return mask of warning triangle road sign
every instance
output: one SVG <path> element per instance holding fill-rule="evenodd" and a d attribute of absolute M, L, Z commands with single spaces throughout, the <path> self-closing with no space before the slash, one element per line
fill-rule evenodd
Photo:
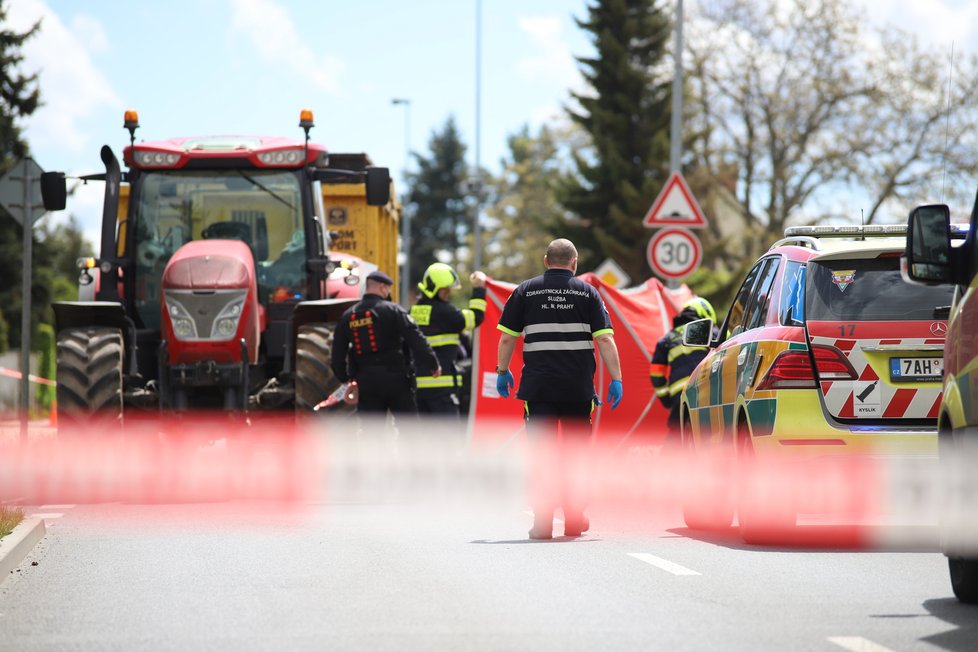
<path fill-rule="evenodd" d="M 689 228 L 706 228 L 706 219 L 701 209 L 692 194 L 681 173 L 673 172 L 660 193 L 643 219 L 643 225 L 652 228 L 660 226 L 683 226 Z"/>

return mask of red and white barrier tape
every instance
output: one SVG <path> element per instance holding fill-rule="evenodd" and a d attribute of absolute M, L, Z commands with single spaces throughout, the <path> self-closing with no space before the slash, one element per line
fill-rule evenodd
<path fill-rule="evenodd" d="M 28 381 L 50 386 L 56 386 L 56 381 L 40 377 L 33 374 L 28 374 Z M 22 378 L 22 372 L 17 370 L 1 367 L 0 368 L 0 376 L 6 376 L 11 378 L 20 379 Z"/>

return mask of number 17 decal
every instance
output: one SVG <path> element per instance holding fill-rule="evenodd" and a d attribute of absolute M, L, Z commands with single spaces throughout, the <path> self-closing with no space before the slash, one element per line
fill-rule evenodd
<path fill-rule="evenodd" d="M 851 337 L 855 334 L 856 324 L 842 324 L 838 326 L 840 333 L 840 337 L 846 337 L 847 335 Z"/>

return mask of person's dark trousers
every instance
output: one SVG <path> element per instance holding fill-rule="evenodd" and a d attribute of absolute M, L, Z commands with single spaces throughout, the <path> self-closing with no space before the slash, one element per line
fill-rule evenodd
<path fill-rule="evenodd" d="M 396 415 L 407 415 L 416 416 L 418 411 L 413 380 L 402 371 L 391 371 L 383 367 L 364 367 L 358 371 L 359 398 L 357 408 L 358 413 L 386 415 L 387 410 Z"/>
<path fill-rule="evenodd" d="M 666 435 L 663 441 L 663 450 L 674 452 L 681 450 L 680 407 L 678 403 L 678 397 L 676 397 L 676 404 L 671 407 L 666 424 Z"/>
<path fill-rule="evenodd" d="M 566 535 L 576 536 L 589 528 L 584 512 L 589 496 L 589 458 L 592 429 L 591 416 L 593 405 L 591 401 L 546 402 L 529 401 L 525 404 L 528 439 L 530 443 L 530 496 L 534 514 L 534 526 L 530 533 L 532 538 L 548 538 L 551 531 L 554 511 L 559 505 L 563 509 Z"/>
<path fill-rule="evenodd" d="M 428 391 L 419 390 L 417 395 L 418 409 L 419 413 L 449 417 L 459 417 L 459 407 L 458 402 L 454 395 L 450 394 L 431 395 Z"/>

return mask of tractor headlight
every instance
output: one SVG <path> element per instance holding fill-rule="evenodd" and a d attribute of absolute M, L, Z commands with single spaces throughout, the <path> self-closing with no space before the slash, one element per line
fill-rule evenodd
<path fill-rule="evenodd" d="M 216 339 L 228 339 L 236 332 L 237 324 L 237 320 L 233 319 L 221 319 L 216 322 L 215 332 Z"/>
<path fill-rule="evenodd" d="M 170 321 L 175 337 L 180 340 L 201 341 L 231 341 L 237 332 L 248 295 L 248 289 L 218 290 L 165 289 L 163 293 L 166 306 L 166 314 Z"/>
<path fill-rule="evenodd" d="M 137 165 L 145 167 L 173 167 L 180 161 L 180 154 L 155 151 L 136 150 L 135 155 L 135 160 Z"/>
<path fill-rule="evenodd" d="M 185 307 L 171 295 L 165 295 L 165 300 L 170 321 L 175 337 L 182 340 L 196 339 L 197 335 L 195 323 L 191 315 Z"/>
<path fill-rule="evenodd" d="M 174 333 L 179 339 L 187 339 L 191 338 L 195 335 L 194 330 L 194 325 L 191 319 L 179 318 L 172 321 Z"/>
<path fill-rule="evenodd" d="M 304 157 L 304 151 L 295 149 L 280 149 L 259 153 L 258 157 L 262 164 L 273 166 L 292 166 L 300 164 Z"/>
<path fill-rule="evenodd" d="M 211 336 L 211 339 L 218 340 L 228 340 L 232 338 L 237 331 L 243 309 L 244 303 L 247 297 L 246 290 L 235 294 L 225 295 L 230 301 L 224 305 L 222 310 L 216 316 Z"/>

